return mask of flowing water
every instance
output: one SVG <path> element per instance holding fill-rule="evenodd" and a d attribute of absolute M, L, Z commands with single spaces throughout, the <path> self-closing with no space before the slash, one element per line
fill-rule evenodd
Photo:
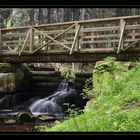
<path fill-rule="evenodd" d="M 52 95 L 51 95 L 48 97 L 41 99 L 38 100 L 33 103 L 29 108 L 34 116 L 36 116 L 40 114 L 44 114 L 53 115 L 57 114 L 58 115 L 62 115 L 63 117 L 64 113 L 64 112 L 61 105 L 64 103 L 65 103 L 65 98 L 69 96 L 69 95 L 76 94 L 76 92 L 74 88 L 74 86 L 71 86 L 73 85 L 67 82 L 65 81 L 67 80 L 62 80 L 62 81 L 59 86 L 57 91 Z"/>

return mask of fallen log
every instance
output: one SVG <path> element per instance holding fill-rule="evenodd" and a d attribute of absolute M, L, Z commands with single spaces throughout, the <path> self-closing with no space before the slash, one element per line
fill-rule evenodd
<path fill-rule="evenodd" d="M 47 82 L 50 83 L 48 82 L 53 83 L 59 83 L 61 81 L 60 77 L 56 76 L 58 77 L 46 76 L 36 75 L 38 76 L 32 76 L 31 80 L 32 78 L 32 82 Z"/>
<path fill-rule="evenodd" d="M 80 77 L 83 78 L 81 77 L 88 78 L 92 77 L 92 73 L 88 72 L 78 72 L 74 75 L 77 77 Z"/>
<path fill-rule="evenodd" d="M 43 76 L 61 76 L 60 72 L 56 71 L 31 71 L 31 76 L 38 76 L 36 75 Z"/>

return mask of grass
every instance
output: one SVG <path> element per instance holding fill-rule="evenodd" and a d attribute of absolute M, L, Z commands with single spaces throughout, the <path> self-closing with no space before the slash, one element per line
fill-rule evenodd
<path fill-rule="evenodd" d="M 98 93 L 98 95 L 95 99 L 91 99 L 88 107 L 85 108 L 83 113 L 80 115 L 72 116 L 68 119 L 63 121 L 63 122 L 53 126 L 50 128 L 46 126 L 44 126 L 40 127 L 39 131 L 52 132 L 86 132 L 90 131 L 95 132 L 99 132 L 116 131 L 114 132 L 123 131 L 140 131 L 140 66 L 138 63 L 135 67 L 130 70 L 118 67 L 117 67 L 113 69 L 109 73 L 107 70 L 100 73 L 96 71 L 94 71 L 94 76 L 96 83 L 94 86 L 94 89 L 90 92 L 94 93 Z M 114 60 L 114 64 L 118 65 Z"/>

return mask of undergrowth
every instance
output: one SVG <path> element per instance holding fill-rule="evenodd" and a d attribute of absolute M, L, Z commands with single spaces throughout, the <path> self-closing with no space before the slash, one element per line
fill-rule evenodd
<path fill-rule="evenodd" d="M 97 94 L 97 97 L 90 100 L 88 104 L 80 115 L 79 114 L 75 115 L 72 115 L 61 123 L 57 124 L 50 128 L 46 127 L 42 127 L 39 131 L 55 131 L 60 132 L 64 131 L 69 132 L 67 131 L 76 132 L 80 132 L 84 131 L 85 132 L 90 131 L 94 132 L 107 131 L 140 131 L 140 64 L 136 62 L 130 70 L 130 65 L 126 65 L 119 62 L 116 62 L 114 58 L 108 57 L 110 58 L 106 58 L 104 62 L 96 65 L 93 71 L 93 79 L 94 87 L 91 91 L 90 89 L 90 94 Z M 85 91 L 87 90 L 89 92 L 87 88 Z"/>

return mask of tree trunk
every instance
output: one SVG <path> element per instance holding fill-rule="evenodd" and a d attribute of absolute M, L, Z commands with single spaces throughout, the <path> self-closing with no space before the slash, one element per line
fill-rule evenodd
<path fill-rule="evenodd" d="M 44 19 L 43 10 L 42 8 L 39 8 L 39 9 L 38 13 L 39 11 L 38 16 L 38 22 L 39 24 L 43 24 L 44 23 Z"/>
<path fill-rule="evenodd" d="M 51 23 L 51 8 L 48 8 L 48 16 L 47 23 Z"/>
<path fill-rule="evenodd" d="M 64 8 L 64 22 L 66 22 L 70 21 L 70 10 L 68 8 Z"/>
<path fill-rule="evenodd" d="M 29 25 L 34 25 L 34 17 L 35 9 L 34 8 L 30 8 L 28 11 L 29 21 Z"/>

